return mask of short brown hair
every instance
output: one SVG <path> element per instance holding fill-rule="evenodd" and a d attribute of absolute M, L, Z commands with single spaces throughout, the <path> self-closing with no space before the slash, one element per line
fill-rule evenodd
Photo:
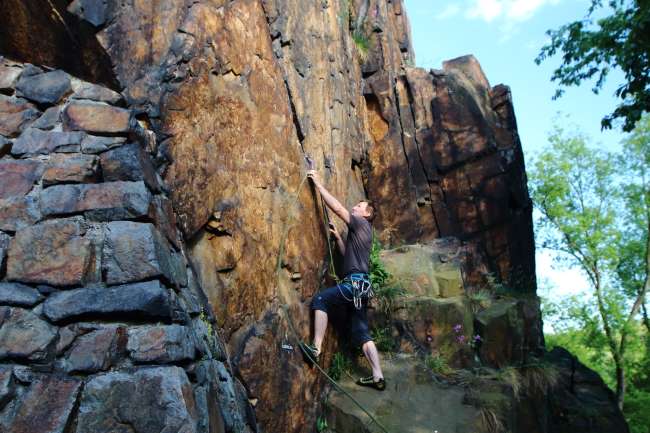
<path fill-rule="evenodd" d="M 370 223 L 374 220 L 375 216 L 375 209 L 373 203 L 369 200 L 360 200 L 365 203 L 366 201 L 367 205 L 366 210 L 370 214 L 365 217 Z"/>

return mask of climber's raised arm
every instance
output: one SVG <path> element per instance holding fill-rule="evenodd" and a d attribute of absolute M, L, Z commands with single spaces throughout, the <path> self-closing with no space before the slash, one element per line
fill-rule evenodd
<path fill-rule="evenodd" d="M 318 174 L 315 170 L 309 170 L 306 175 L 311 178 L 315 186 L 318 190 L 323 198 L 327 206 L 348 225 L 350 224 L 350 214 L 348 210 L 330 193 L 327 190 L 321 183 Z"/>

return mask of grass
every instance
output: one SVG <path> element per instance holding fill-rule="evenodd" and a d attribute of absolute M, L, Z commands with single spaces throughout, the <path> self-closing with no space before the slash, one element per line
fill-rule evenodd
<path fill-rule="evenodd" d="M 447 359 L 443 356 L 439 354 L 434 355 L 428 355 L 425 359 L 425 364 L 433 373 L 438 375 L 447 376 L 451 375 L 454 371 L 449 365 Z"/>
<path fill-rule="evenodd" d="M 339 381 L 344 373 L 348 373 L 352 368 L 352 363 L 350 359 L 340 352 L 336 352 L 333 357 L 332 362 L 328 370 L 328 374 L 336 381 Z"/>
<path fill-rule="evenodd" d="M 360 61 L 364 62 L 367 60 L 370 47 L 370 41 L 367 35 L 360 30 L 357 30 L 352 33 L 352 38 L 357 48 L 358 53 Z"/>
<path fill-rule="evenodd" d="M 520 370 L 514 367 L 506 367 L 497 372 L 496 379 L 509 385 L 512 390 L 514 398 L 518 400 L 525 385 L 524 380 L 520 371 Z"/>
<path fill-rule="evenodd" d="M 505 427 L 498 414 L 494 410 L 487 408 L 480 408 L 480 430 L 484 433 L 501 433 L 505 431 Z"/>
<path fill-rule="evenodd" d="M 542 362 L 529 364 L 522 367 L 522 375 L 525 386 L 528 391 L 543 394 L 547 393 L 549 389 L 553 388 L 558 384 L 560 377 L 559 371 L 554 365 Z"/>
<path fill-rule="evenodd" d="M 481 289 L 475 292 L 468 293 L 467 296 L 470 306 L 471 311 L 475 314 L 484 309 L 490 306 L 491 300 L 492 298 L 490 292 L 487 290 Z"/>

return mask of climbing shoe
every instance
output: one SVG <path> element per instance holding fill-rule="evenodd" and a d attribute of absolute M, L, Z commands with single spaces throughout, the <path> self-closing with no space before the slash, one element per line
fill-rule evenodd
<path fill-rule="evenodd" d="M 304 355 L 305 360 L 310 364 L 317 363 L 319 362 L 320 352 L 314 345 L 302 343 L 300 345 L 302 351 Z"/>
<path fill-rule="evenodd" d="M 374 380 L 373 376 L 363 378 L 359 378 L 356 382 L 357 385 L 361 386 L 370 387 L 376 389 L 380 391 L 384 391 L 386 387 L 385 381 L 383 377 L 378 381 Z"/>

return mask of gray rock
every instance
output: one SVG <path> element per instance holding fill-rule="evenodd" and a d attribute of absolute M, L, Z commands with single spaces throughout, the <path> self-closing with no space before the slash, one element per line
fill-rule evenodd
<path fill-rule="evenodd" d="M 187 327 L 174 324 L 166 326 L 142 326 L 129 328 L 128 333 L 128 343 L 127 348 L 129 355 L 134 361 L 139 362 L 169 363 L 187 361 L 194 359 L 195 351 L 194 339 L 190 331 Z"/>
<path fill-rule="evenodd" d="M 105 1 L 89 0 L 75 0 L 69 4 L 67 10 L 71 13 L 88 22 L 97 27 L 98 27 L 105 23 L 107 18 L 107 5 Z"/>
<path fill-rule="evenodd" d="M 165 287 L 161 285 L 159 281 L 149 281 L 140 283 L 117 286 L 109 288 L 85 288 L 61 291 L 50 295 L 43 305 L 43 313 L 50 320 L 56 322 L 91 315 L 114 317 L 119 316 L 136 317 L 140 319 L 150 318 L 169 319 L 170 315 L 169 293 Z"/>
<path fill-rule="evenodd" d="M 36 128 L 27 128 L 19 138 L 15 140 L 11 150 L 12 155 L 21 156 L 32 156 L 42 154 L 47 154 L 58 151 L 71 151 L 75 149 L 79 151 L 81 147 L 81 142 L 84 135 L 82 132 L 45 131 Z"/>
<path fill-rule="evenodd" d="M 102 257 L 103 273 L 108 284 L 116 284 L 162 276 L 169 282 L 173 283 L 174 279 L 172 272 L 170 246 L 154 226 L 148 223 L 139 223 L 127 221 L 116 221 L 108 224 Z"/>
<path fill-rule="evenodd" d="M 44 299 L 44 297 L 39 292 L 39 291 L 29 286 L 17 283 L 12 283 L 0 282 L 0 304 L 16 306 L 31 307 Z"/>
<path fill-rule="evenodd" d="M 170 432 L 197 433 L 196 409 L 191 386 L 184 370 L 174 366 L 168 367 L 143 368 L 133 373 L 113 372 L 98 375 L 89 380 L 84 389 L 80 404 L 76 433 L 107 433 L 124 432 L 151 433 Z M 129 430 L 124 429 L 124 425 L 129 426 Z"/>
<path fill-rule="evenodd" d="M 19 400 L 15 402 L 15 408 L 9 419 L 2 419 L 0 426 L 2 430 L 11 433 L 34 433 L 38 432 L 49 433 L 63 433 L 67 426 L 81 387 L 81 381 L 73 378 L 63 378 L 47 375 L 39 375 L 30 385 L 27 391 L 19 397 Z"/>
<path fill-rule="evenodd" d="M 12 368 L 7 366 L 0 366 L 0 412 L 8 402 L 14 398 L 15 392 L 15 380 L 13 379 L 13 375 Z"/>
<path fill-rule="evenodd" d="M 83 184 L 57 185 L 46 188 L 41 192 L 41 208 L 44 215 L 64 215 L 86 211 L 86 216 L 91 219 L 100 221 L 107 220 L 136 218 L 147 215 L 151 198 L 151 194 L 147 189 L 143 182 L 125 182 L 120 181 L 95 184 Z"/>
<path fill-rule="evenodd" d="M 47 323 L 29 310 L 11 307 L 0 307 L 0 360 L 5 359 L 17 359 L 35 361 L 41 361 L 47 359 L 50 353 L 50 346 L 57 334 L 56 328 Z"/>
<path fill-rule="evenodd" d="M 51 130 L 56 124 L 60 118 L 61 106 L 54 106 L 48 108 L 36 121 L 31 124 L 31 127 L 40 129 L 45 130 Z"/>
<path fill-rule="evenodd" d="M 106 137 L 100 136 L 86 135 L 83 139 L 81 145 L 81 149 L 83 153 L 88 153 L 93 154 L 100 153 L 113 148 L 120 146 L 126 142 L 126 137 L 112 137 L 110 136 Z"/>
<path fill-rule="evenodd" d="M 18 95 L 39 103 L 48 104 L 57 104 L 65 95 L 71 91 L 71 87 L 70 76 L 66 73 L 60 70 L 56 70 L 51 72 L 27 76 L 23 73 L 16 84 L 16 92 Z"/>
<path fill-rule="evenodd" d="M 109 103 L 114 104 L 122 100 L 122 96 L 118 93 L 112 90 L 99 85 L 94 84 L 79 80 L 73 80 L 72 88 L 74 92 L 72 96 L 73 99 L 84 99 Z M 99 4 L 95 1 L 92 1 L 93 4 Z M 76 0 L 73 4 L 78 2 Z"/>
<path fill-rule="evenodd" d="M 91 266 L 95 259 L 93 252 L 92 242 L 85 236 L 87 227 L 79 217 L 55 220 L 48 220 L 17 232 L 9 248 L 7 263 L 7 278 L 12 281 L 59 286 L 71 286 L 84 284 L 97 279 Z"/>
<path fill-rule="evenodd" d="M 103 175 L 105 181 L 133 181 L 144 180 L 147 185 L 156 193 L 160 190 L 153 165 L 149 156 L 138 143 L 130 143 L 105 152 L 101 154 L 101 163 Z"/>
<path fill-rule="evenodd" d="M 22 67 L 17 65 L 4 61 L 0 65 L 0 90 L 13 90 L 18 78 L 22 71 Z"/>
<path fill-rule="evenodd" d="M 29 227 L 41 220 L 42 217 L 37 197 L 32 195 L 21 197 L 15 197 L 10 199 L 0 200 L 0 230 L 15 232 Z"/>
<path fill-rule="evenodd" d="M 131 129 L 131 123 L 132 119 L 130 111 L 122 108 L 112 106 L 104 103 L 82 100 L 74 100 L 67 105 L 63 111 L 63 125 L 66 130 L 79 130 L 86 131 L 90 133 L 107 134 L 127 134 Z"/>
<path fill-rule="evenodd" d="M 67 372 L 79 372 L 90 373 L 108 369 L 119 359 L 123 356 L 127 340 L 126 332 L 126 328 L 122 326 L 107 326 L 80 336 L 75 340 L 70 350 L 62 363 L 63 369 Z"/>

